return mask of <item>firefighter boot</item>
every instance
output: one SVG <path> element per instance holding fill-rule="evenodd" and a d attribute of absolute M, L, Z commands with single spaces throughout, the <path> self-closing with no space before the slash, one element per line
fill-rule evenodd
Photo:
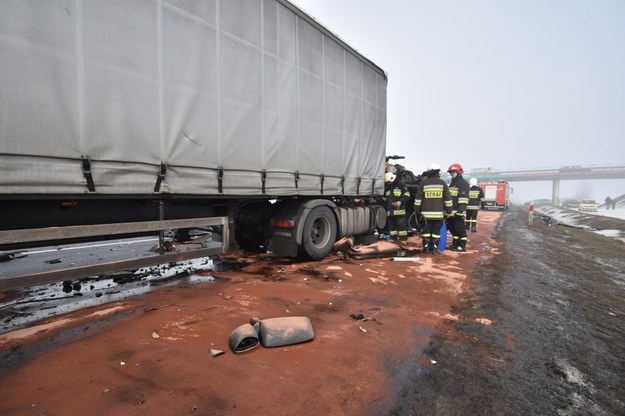
<path fill-rule="evenodd" d="M 455 251 L 462 252 L 466 252 L 466 241 L 461 241 L 458 243 L 457 250 Z"/>
<path fill-rule="evenodd" d="M 477 228 L 475 223 L 472 223 L 471 228 L 471 232 L 477 232 Z"/>
<path fill-rule="evenodd" d="M 463 247 L 463 242 L 455 238 L 450 249 L 452 251 L 458 252 L 465 251 Z"/>
<path fill-rule="evenodd" d="M 429 239 L 424 239 L 426 238 L 422 239 L 422 253 L 427 253 L 429 250 Z"/>
<path fill-rule="evenodd" d="M 433 239 L 432 242 L 432 253 L 436 255 L 439 254 L 440 254 L 439 245 L 439 239 Z"/>
<path fill-rule="evenodd" d="M 449 251 L 457 251 L 458 243 L 459 242 L 455 239 L 453 239 L 452 243 L 449 249 L 451 250 Z"/>

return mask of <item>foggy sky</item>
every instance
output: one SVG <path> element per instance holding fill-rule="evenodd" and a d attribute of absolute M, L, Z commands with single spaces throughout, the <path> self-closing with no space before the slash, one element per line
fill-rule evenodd
<path fill-rule="evenodd" d="M 405 166 L 419 173 L 433 162 L 445 167 L 455 161 L 466 167 L 489 166 L 501 170 L 578 165 L 625 165 L 625 1 L 621 0 L 477 0 L 473 1 L 449 0 L 293 0 L 297 4 L 349 44 L 388 73 L 388 107 L 387 154 L 406 155 Z M 561 182 L 561 198 L 574 197 L 580 188 L 590 188 L 594 198 L 601 200 L 608 194 L 614 197 L 625 193 L 625 180 L 588 181 Z M 551 183 L 547 182 L 514 183 L 514 201 L 551 197 Z"/>

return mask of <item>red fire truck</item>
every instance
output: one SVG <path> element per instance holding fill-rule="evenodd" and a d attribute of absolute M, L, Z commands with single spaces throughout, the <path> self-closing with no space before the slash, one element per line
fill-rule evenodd
<path fill-rule="evenodd" d="M 481 203 L 483 209 L 507 210 L 509 205 L 509 199 L 512 189 L 508 182 L 502 180 L 495 182 L 488 182 L 480 183 L 479 185 L 482 189 L 484 193 L 484 197 Z"/>

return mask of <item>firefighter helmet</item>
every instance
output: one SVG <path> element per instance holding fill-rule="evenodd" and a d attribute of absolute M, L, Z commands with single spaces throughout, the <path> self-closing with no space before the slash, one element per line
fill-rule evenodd
<path fill-rule="evenodd" d="M 473 178 L 475 177 L 471 178 L 469 182 L 470 186 L 476 186 L 478 182 L 477 178 Z"/>
<path fill-rule="evenodd" d="M 437 163 L 432 163 L 431 165 L 430 163 L 429 170 L 432 171 L 439 170 L 439 172 L 441 168 L 440 165 L 436 164 Z"/>
<path fill-rule="evenodd" d="M 447 171 L 448 172 L 456 171 L 459 174 L 463 174 L 464 172 L 464 171 L 461 165 L 457 163 L 452 163 L 454 164 L 450 165 Z"/>
<path fill-rule="evenodd" d="M 387 183 L 391 183 L 395 181 L 396 177 L 396 176 L 394 173 L 390 172 L 386 172 L 385 175 L 385 182 Z"/>

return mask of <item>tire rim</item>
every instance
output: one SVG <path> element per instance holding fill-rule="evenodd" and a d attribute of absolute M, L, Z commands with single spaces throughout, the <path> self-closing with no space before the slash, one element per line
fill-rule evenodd
<path fill-rule="evenodd" d="M 318 217 L 313 223 L 311 229 L 311 240 L 312 244 L 316 247 L 324 247 L 327 242 L 329 238 L 329 234 L 330 226 L 328 219 L 323 217 Z"/>

